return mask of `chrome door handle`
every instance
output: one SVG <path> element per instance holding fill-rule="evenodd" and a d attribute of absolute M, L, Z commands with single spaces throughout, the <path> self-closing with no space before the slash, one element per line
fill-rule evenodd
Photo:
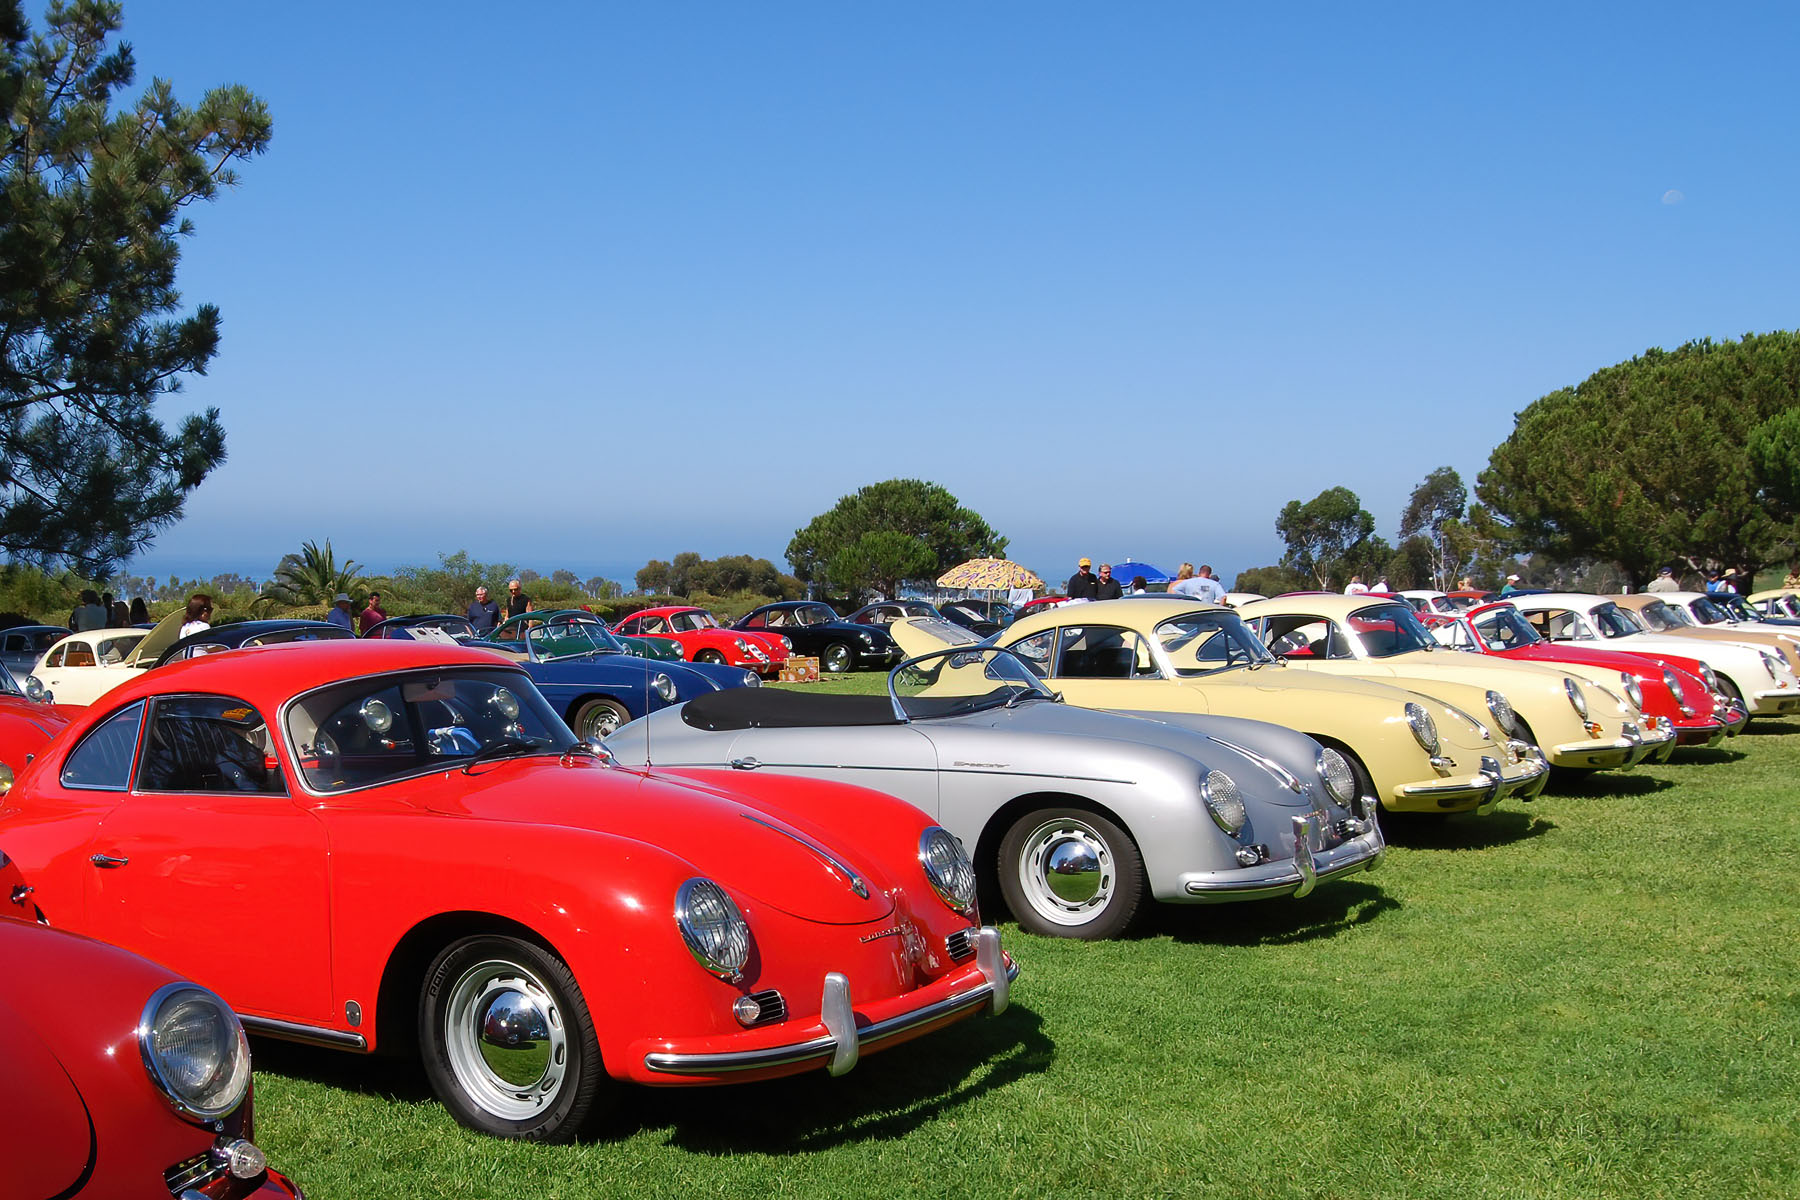
<path fill-rule="evenodd" d="M 115 868 L 127 865 L 130 860 L 126 857 L 114 857 L 99 853 L 95 853 L 89 857 L 92 865 L 102 868 Z"/>
<path fill-rule="evenodd" d="M 11 901 L 16 905 L 24 906 L 27 897 L 36 891 L 32 885 L 20 885 L 14 887 L 11 894 Z"/>
<path fill-rule="evenodd" d="M 762 765 L 759 759 L 752 756 L 731 759 L 729 764 L 733 769 L 742 770 L 756 770 Z"/>

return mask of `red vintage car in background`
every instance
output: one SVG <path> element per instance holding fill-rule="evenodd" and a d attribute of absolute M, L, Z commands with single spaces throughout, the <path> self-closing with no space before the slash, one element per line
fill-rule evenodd
<path fill-rule="evenodd" d="M 1611 686 L 1621 686 L 1628 677 L 1638 693 L 1630 697 L 1645 713 L 1669 720 L 1676 730 L 1678 746 L 1715 745 L 1727 735 L 1736 735 L 1748 721 L 1747 713 L 1708 684 L 1712 671 L 1696 659 L 1662 654 L 1647 654 L 1589 648 L 1545 640 L 1512 604 L 1502 601 L 1484 604 L 1456 616 L 1421 612 L 1420 618 L 1438 640 L 1450 646 L 1508 658 L 1547 663 L 1573 670 Z"/>
<path fill-rule="evenodd" d="M 418 1051 L 437 1095 L 464 1125 L 501 1136 L 566 1141 L 618 1097 L 617 1083 L 692 1084 L 761 1079 L 821 1068 L 839 1075 L 868 1053 L 1007 1003 L 1013 967 L 977 916 L 973 868 L 958 842 L 915 807 L 850 785 L 706 770 L 667 774 L 623 769 L 571 733 L 522 671 L 483 651 L 439 644 L 360 639 L 229 651 L 160 668 L 110 692 L 23 766 L 0 804 L 0 835 L 49 921 L 153 957 L 218 992 L 252 1031 L 349 1051 Z"/>
<path fill-rule="evenodd" d="M 253 1141 L 250 1061 L 244 1030 L 222 1000 L 141 957 L 39 923 L 34 893 L 4 852 L 0 852 L 0 955 L 8 985 L 0 998 L 0 1055 L 10 1112 L 0 1122 L 0 1199 L 21 1200 L 82 1196 L 104 1198 L 203 1197 L 207 1200 L 299 1198 L 293 1183 L 271 1170 Z"/>
<path fill-rule="evenodd" d="M 614 633 L 631 636 L 657 636 L 671 638 L 680 644 L 686 661 L 723 663 L 751 670 L 765 676 L 775 675 L 786 663 L 793 647 L 787 638 L 775 634 L 725 628 L 707 611 L 696 607 L 666 606 L 638 611 L 611 627 Z"/>

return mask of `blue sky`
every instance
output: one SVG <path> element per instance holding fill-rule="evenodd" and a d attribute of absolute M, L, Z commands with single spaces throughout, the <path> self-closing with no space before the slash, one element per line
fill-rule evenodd
<path fill-rule="evenodd" d="M 1791 6 L 926 5 L 268 4 L 126 0 L 142 84 L 163 75 L 191 102 L 214 84 L 241 81 L 269 101 L 276 137 L 236 190 L 197 211 L 180 278 L 186 298 L 222 307 L 225 339 L 215 364 L 166 409 L 221 408 L 231 455 L 133 573 L 263 573 L 309 537 L 378 569 L 465 549 L 479 559 L 626 578 L 649 557 L 751 553 L 780 561 L 791 532 L 862 484 L 902 475 L 939 481 L 1011 539 L 1011 557 L 1058 576 L 1078 557 L 1212 561 L 1225 575 L 1278 558 L 1278 508 L 1338 483 L 1357 491 L 1389 537 L 1411 487 L 1441 464 L 1472 478 L 1532 399 L 1651 346 L 1796 326 L 1796 8 Z"/>

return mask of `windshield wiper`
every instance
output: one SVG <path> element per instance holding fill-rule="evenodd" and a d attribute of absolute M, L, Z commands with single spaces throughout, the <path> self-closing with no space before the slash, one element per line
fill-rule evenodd
<path fill-rule="evenodd" d="M 462 769 L 466 775 L 473 766 L 483 762 L 540 750 L 547 748 L 547 743 L 531 740 L 509 738 L 496 742 L 484 747 L 464 763 Z"/>

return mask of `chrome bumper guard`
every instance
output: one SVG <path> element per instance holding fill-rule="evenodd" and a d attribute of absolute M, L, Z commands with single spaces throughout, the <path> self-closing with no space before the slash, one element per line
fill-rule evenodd
<path fill-rule="evenodd" d="M 1008 965 L 1001 949 L 999 930 L 985 926 L 978 931 L 975 961 L 984 981 L 924 1007 L 858 1028 L 848 980 L 841 972 L 830 972 L 825 976 L 820 1017 L 828 1032 L 801 1042 L 746 1051 L 695 1054 L 653 1053 L 645 1055 L 645 1067 L 654 1072 L 683 1075 L 722 1075 L 787 1066 L 827 1057 L 826 1069 L 831 1076 L 843 1075 L 855 1067 L 864 1048 L 979 1006 L 986 1006 L 994 1016 L 1005 1011 L 1010 1001 L 1010 984 L 1019 971 L 1016 962 Z"/>
<path fill-rule="evenodd" d="M 1535 798 L 1548 782 L 1548 766 L 1541 751 L 1528 743 L 1515 741 L 1508 744 L 1519 757 L 1520 774 L 1509 779 L 1498 760 L 1492 756 L 1481 756 L 1479 772 L 1474 776 L 1423 784 L 1403 785 L 1399 790 L 1401 796 L 1408 798 L 1427 798 L 1448 801 L 1476 798 L 1480 801 L 1474 811 L 1480 814 L 1490 813 L 1504 795 L 1516 795 L 1523 800 Z"/>
<path fill-rule="evenodd" d="M 1385 855 L 1386 844 L 1374 817 L 1375 804 L 1371 798 L 1356 798 L 1353 811 L 1361 815 L 1320 827 L 1318 815 L 1291 817 L 1293 868 L 1279 875 L 1256 877 L 1229 871 L 1209 872 L 1183 877 L 1181 888 L 1187 896 L 1232 899 L 1278 896 L 1306 897 L 1320 881 L 1355 871 L 1375 870 Z M 1322 834 L 1334 830 L 1340 838 L 1339 844 L 1322 851 L 1312 850 L 1309 836 L 1317 825 Z"/>

